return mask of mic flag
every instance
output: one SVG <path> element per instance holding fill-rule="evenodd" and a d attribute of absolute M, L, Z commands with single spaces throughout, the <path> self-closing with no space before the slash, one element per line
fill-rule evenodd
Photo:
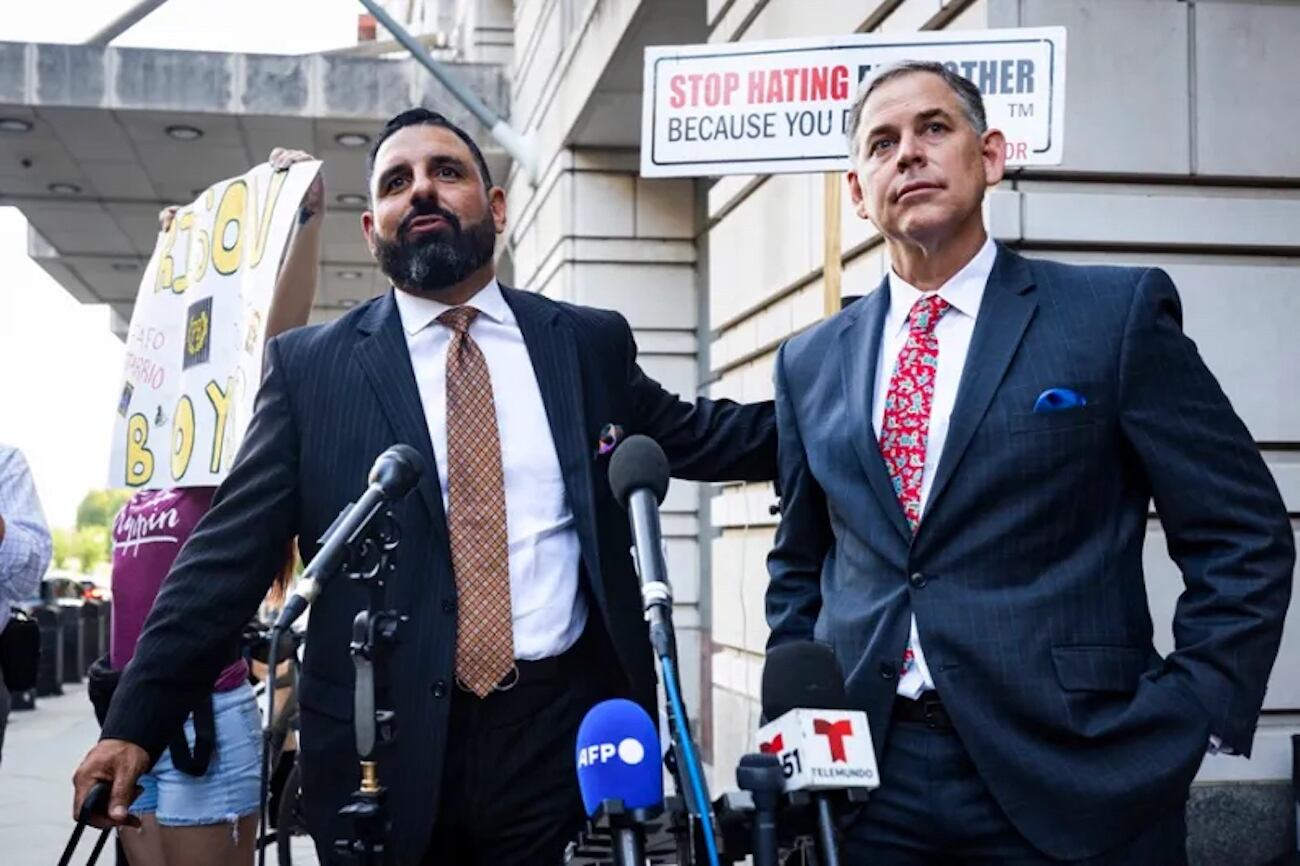
<path fill-rule="evenodd" d="M 774 647 L 768 654 L 762 676 L 762 700 L 764 716 L 771 720 L 757 731 L 760 752 L 777 756 L 781 763 L 787 792 L 799 790 L 818 791 L 878 787 L 879 781 L 873 745 L 866 714 L 849 708 L 842 675 L 832 649 L 820 643 L 798 642 Z"/>
<path fill-rule="evenodd" d="M 604 800 L 620 800 L 627 810 L 661 805 L 663 800 L 663 779 L 660 764 L 660 746 L 655 724 L 641 706 L 629 700 L 613 699 L 598 704 L 587 713 L 579 728 L 576 747 L 577 775 L 585 809 L 589 816 L 593 815 Z"/>

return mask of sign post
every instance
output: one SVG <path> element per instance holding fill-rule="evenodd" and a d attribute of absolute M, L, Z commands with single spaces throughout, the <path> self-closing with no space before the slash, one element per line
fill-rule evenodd
<path fill-rule="evenodd" d="M 823 317 L 834 315 L 840 309 L 842 292 L 842 193 L 844 181 L 842 174 L 835 172 L 823 173 L 824 184 L 824 216 Z"/>

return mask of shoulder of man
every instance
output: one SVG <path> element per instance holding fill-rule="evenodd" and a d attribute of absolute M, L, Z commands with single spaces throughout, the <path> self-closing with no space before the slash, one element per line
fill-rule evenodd
<path fill-rule="evenodd" d="M 1021 256 L 1029 266 L 1037 288 L 1051 294 L 1056 302 L 1074 301 L 1087 304 L 1109 301 L 1123 303 L 1126 309 L 1136 288 L 1148 272 L 1157 269 L 1149 267 L 1100 264 L 1075 264 L 1048 259 Z"/>
<path fill-rule="evenodd" d="M 27 462 L 23 452 L 17 447 L 0 442 L 0 475 L 11 478 L 19 475 L 28 471 Z"/>
<path fill-rule="evenodd" d="M 827 355 L 839 351 L 840 343 L 836 336 L 845 328 L 851 328 L 857 323 L 870 299 L 879 289 L 877 288 L 857 299 L 836 313 L 817 322 L 785 340 L 781 347 L 781 357 L 788 371 L 806 366 L 811 373 L 821 366 Z"/>
<path fill-rule="evenodd" d="M 534 305 L 539 309 L 556 314 L 571 325 L 584 330 L 596 330 L 612 334 L 621 334 L 631 329 L 624 316 L 617 311 L 555 300 L 528 289 L 516 288 L 502 284 L 502 290 L 512 302 L 516 302 Z"/>
<path fill-rule="evenodd" d="M 336 351 L 341 342 L 358 339 L 359 333 L 358 327 L 362 320 L 368 317 L 377 305 L 381 304 L 387 296 L 381 295 L 355 307 L 337 319 L 326 323 L 302 326 L 285 332 L 272 339 L 276 346 L 276 352 L 281 362 L 295 363 L 299 359 L 318 360 L 323 353 Z"/>

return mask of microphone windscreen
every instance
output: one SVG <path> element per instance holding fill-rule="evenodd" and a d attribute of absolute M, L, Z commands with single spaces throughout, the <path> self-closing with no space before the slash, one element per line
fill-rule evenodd
<path fill-rule="evenodd" d="M 617 501 L 626 509 L 629 495 L 636 489 L 650 489 L 659 503 L 663 502 L 669 483 L 669 467 L 667 458 L 662 449 L 652 438 L 644 435 L 633 435 L 616 448 L 611 458 L 608 472 L 611 487 Z"/>
<path fill-rule="evenodd" d="M 604 800 L 620 800 L 627 809 L 647 808 L 663 804 L 663 785 L 658 734 L 654 723 L 640 705 L 625 699 L 612 699 L 598 704 L 587 713 L 579 728 L 576 747 L 576 761 L 579 786 L 587 814 L 592 816 Z"/>
<path fill-rule="evenodd" d="M 369 478 L 370 484 L 378 484 L 388 499 L 394 500 L 401 499 L 418 483 L 425 469 L 425 461 L 416 449 L 406 444 L 396 444 L 385 451 L 375 460 Z"/>
<path fill-rule="evenodd" d="M 768 651 L 761 680 L 761 695 L 763 714 L 771 722 L 795 708 L 838 710 L 848 708 L 842 672 L 832 649 L 824 644 L 807 641 L 783 644 Z"/>

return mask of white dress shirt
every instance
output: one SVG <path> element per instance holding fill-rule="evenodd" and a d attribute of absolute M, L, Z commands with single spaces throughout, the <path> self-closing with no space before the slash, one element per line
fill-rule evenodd
<path fill-rule="evenodd" d="M 934 333 L 939 347 L 920 497 L 922 519 L 949 428 L 951 416 L 984 291 L 997 254 L 996 245 L 990 237 L 971 261 L 936 291 L 950 306 L 935 326 Z M 878 441 L 883 423 L 885 399 L 899 354 L 908 337 L 907 317 L 913 305 L 926 294 L 907 283 L 892 270 L 889 275 L 890 305 L 884 321 L 873 403 L 873 427 Z M 897 693 L 913 699 L 935 686 L 924 657 L 913 613 L 910 624 L 910 644 L 914 652 L 915 668 L 899 679 Z"/>
<path fill-rule="evenodd" d="M 52 551 L 51 538 L 26 460 L 19 449 L 0 444 L 0 515 L 5 521 L 4 539 L 0 543 L 0 633 L 9 623 L 11 605 L 38 596 L 40 583 L 49 565 Z"/>
<path fill-rule="evenodd" d="M 485 357 L 491 380 L 501 447 L 506 505 L 515 658 L 531 660 L 559 655 L 574 644 L 584 629 L 589 611 L 579 589 L 580 544 L 549 422 L 532 362 L 514 314 L 495 279 L 466 303 L 480 311 L 468 330 Z M 397 290 L 395 295 L 435 456 L 444 509 L 448 495 L 446 396 L 446 360 L 452 330 L 435 320 L 449 306 Z"/>

